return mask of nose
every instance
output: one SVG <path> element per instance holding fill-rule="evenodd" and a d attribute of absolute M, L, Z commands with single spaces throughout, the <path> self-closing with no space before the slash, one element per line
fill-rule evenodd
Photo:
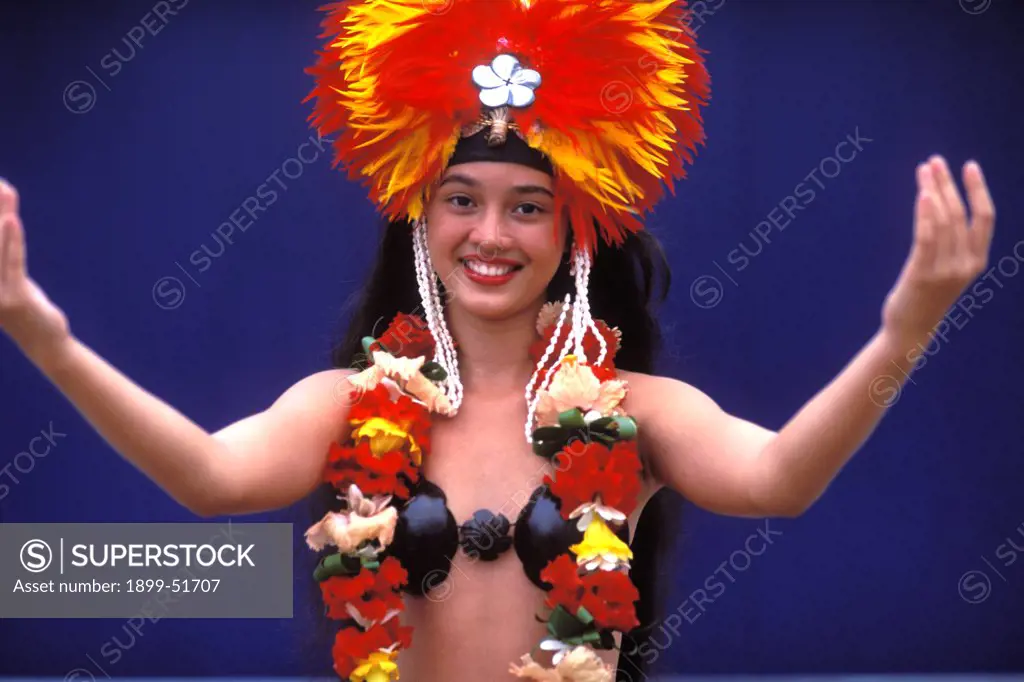
<path fill-rule="evenodd" d="M 474 227 L 469 238 L 477 253 L 485 260 L 495 257 L 501 252 L 512 248 L 513 242 L 505 222 L 505 217 L 499 208 L 491 208 L 484 213 L 480 220 Z"/>

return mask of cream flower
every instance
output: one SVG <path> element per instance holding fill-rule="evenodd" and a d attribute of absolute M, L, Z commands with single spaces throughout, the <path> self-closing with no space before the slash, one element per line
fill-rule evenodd
<path fill-rule="evenodd" d="M 582 532 L 586 531 L 590 524 L 598 517 L 608 524 L 617 526 L 622 524 L 627 518 L 625 514 L 612 507 L 603 505 L 599 495 L 594 502 L 586 503 L 581 505 L 571 512 L 569 518 L 571 519 L 579 517 L 580 519 L 576 527 Z"/>
<path fill-rule="evenodd" d="M 364 517 L 349 511 L 343 512 L 328 512 L 325 516 L 306 531 L 305 536 L 308 546 L 315 551 L 319 551 L 329 544 L 335 545 L 341 553 L 353 553 L 366 540 L 377 540 L 382 548 L 388 546 L 393 540 L 398 517 L 397 509 L 391 506 L 370 517 Z"/>
<path fill-rule="evenodd" d="M 579 364 L 575 356 L 567 355 L 556 370 L 548 388 L 542 392 L 537 405 L 537 417 L 539 426 L 557 425 L 559 413 L 579 407 L 584 413 L 596 412 L 604 416 L 622 414 L 619 405 L 626 395 L 626 381 L 617 380 L 599 381 L 589 366 Z"/>
<path fill-rule="evenodd" d="M 393 395 L 395 386 L 417 400 L 430 410 L 450 417 L 454 412 L 447 397 L 438 386 L 424 376 L 420 370 L 426 361 L 425 357 L 410 358 L 396 357 L 384 351 L 373 351 L 373 365 L 349 378 L 350 382 L 358 389 L 367 391 L 372 390 L 384 381 Z"/>
<path fill-rule="evenodd" d="M 494 58 L 490 65 L 479 65 L 472 70 L 472 80 L 480 88 L 479 99 L 484 105 L 494 108 L 503 106 L 522 107 L 530 106 L 535 99 L 534 90 L 541 85 L 541 76 L 536 70 L 522 68 L 518 59 L 511 54 L 501 54 Z"/>
<path fill-rule="evenodd" d="M 542 307 L 537 317 L 536 326 L 536 330 L 539 335 L 543 335 L 547 328 L 556 323 L 564 308 L 566 310 L 566 317 L 562 324 L 565 325 L 567 320 L 571 320 L 571 305 L 562 301 L 546 302 Z"/>
<path fill-rule="evenodd" d="M 351 483 L 347 495 L 338 497 L 346 502 L 347 508 L 352 513 L 365 517 L 371 517 L 385 510 L 391 501 L 392 495 L 376 495 L 369 498 L 365 497 L 357 485 Z"/>
<path fill-rule="evenodd" d="M 533 680 L 535 682 L 614 682 L 614 671 L 598 657 L 590 647 L 577 646 L 566 652 L 560 650 L 561 655 L 554 668 L 544 668 L 527 655 L 521 656 L 521 665 L 510 664 L 510 673 L 521 679 Z"/>

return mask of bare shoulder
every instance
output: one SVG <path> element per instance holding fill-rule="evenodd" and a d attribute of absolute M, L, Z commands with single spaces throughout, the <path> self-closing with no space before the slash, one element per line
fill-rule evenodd
<path fill-rule="evenodd" d="M 348 381 L 350 377 L 355 374 L 356 370 L 344 368 L 337 368 L 320 371 L 307 376 L 299 380 L 282 393 L 273 406 L 287 405 L 292 406 L 299 402 L 313 406 L 347 405 L 349 392 L 355 387 Z"/>
<path fill-rule="evenodd" d="M 219 512 L 227 514 L 255 513 L 288 506 L 312 492 L 321 482 L 324 464 L 331 444 L 346 436 L 350 394 L 353 387 L 348 379 L 355 371 L 347 369 L 329 369 L 304 377 L 291 385 L 266 409 L 233 423 L 212 435 L 226 447 L 227 456 L 220 460 L 225 471 L 217 479 L 225 481 L 220 492 Z"/>
<path fill-rule="evenodd" d="M 673 378 L 629 372 L 620 372 L 621 377 L 630 383 L 623 407 L 637 420 L 640 448 L 650 464 L 655 481 L 676 491 L 698 506 L 716 513 L 739 516 L 764 515 L 765 481 L 769 480 L 758 456 L 777 433 L 724 411 L 716 401 L 694 386 Z"/>
<path fill-rule="evenodd" d="M 644 373 L 618 370 L 619 377 L 628 383 L 628 390 L 626 405 L 628 411 L 635 412 L 638 420 L 645 414 L 656 412 L 668 406 L 684 408 L 690 404 L 694 407 L 706 404 L 712 400 L 699 389 L 683 381 L 674 378 Z"/>

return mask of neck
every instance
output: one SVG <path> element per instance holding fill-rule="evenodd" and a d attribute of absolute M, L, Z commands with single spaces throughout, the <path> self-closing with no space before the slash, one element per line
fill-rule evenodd
<path fill-rule="evenodd" d="M 537 339 L 536 320 L 543 301 L 539 301 L 515 316 L 499 320 L 490 320 L 470 315 L 458 306 L 452 306 L 446 311 L 449 328 L 456 342 L 460 376 L 466 391 L 505 393 L 512 391 L 521 393 L 536 367 L 529 354 L 529 347 Z"/>

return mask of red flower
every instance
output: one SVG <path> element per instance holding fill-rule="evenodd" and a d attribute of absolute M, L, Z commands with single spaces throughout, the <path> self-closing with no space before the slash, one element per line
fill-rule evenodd
<path fill-rule="evenodd" d="M 406 357 L 411 358 L 426 356 L 428 360 L 433 357 L 435 350 L 434 340 L 426 323 L 419 316 L 398 313 L 385 331 L 370 347 L 371 352 L 375 351 L 384 350 L 397 357 Z"/>
<path fill-rule="evenodd" d="M 363 568 L 357 576 L 334 576 L 320 582 L 321 593 L 325 604 L 328 608 L 327 617 L 334 619 L 347 619 L 351 617 L 344 606 L 348 603 L 360 601 L 364 593 L 373 587 L 374 581 L 372 572 Z"/>
<path fill-rule="evenodd" d="M 608 363 L 602 365 L 589 365 L 596 378 L 602 383 L 609 380 L 616 379 L 618 375 L 616 368 L 612 365 Z M 596 356 L 594 358 L 596 361 Z"/>
<path fill-rule="evenodd" d="M 583 596 L 584 588 L 578 572 L 578 566 L 569 554 L 562 554 L 552 561 L 542 570 L 540 575 L 541 579 L 552 586 L 546 597 L 546 605 L 552 609 L 560 605 L 567 611 L 574 614 L 581 603 Z"/>
<path fill-rule="evenodd" d="M 355 627 L 342 628 L 337 633 L 333 650 L 334 670 L 343 679 L 348 679 L 355 668 L 373 652 L 386 648 L 398 641 L 400 649 L 411 647 L 412 628 L 400 625 L 397 616 L 386 623 L 372 626 L 369 630 L 363 631 Z"/>
<path fill-rule="evenodd" d="M 385 559 L 373 575 L 374 581 L 372 587 L 362 597 L 362 602 L 354 604 L 362 616 L 371 620 L 380 620 L 391 610 L 405 610 L 402 595 L 396 590 L 408 581 L 408 574 L 397 558 L 392 556 Z"/>
<path fill-rule="evenodd" d="M 627 574 L 620 571 L 609 571 L 599 570 L 583 577 L 584 593 L 581 604 L 594 618 L 599 629 L 610 629 L 626 632 L 638 626 L 639 622 L 636 617 L 634 602 L 639 601 L 639 593 Z"/>
<path fill-rule="evenodd" d="M 616 335 L 608 325 L 602 320 L 595 320 L 596 325 L 605 341 L 607 350 L 602 367 L 607 368 L 613 368 L 613 361 L 619 341 Z M 544 331 L 540 338 L 532 343 L 529 350 L 530 355 L 534 362 L 539 362 L 550 343 L 557 325 L 553 322 Z M 594 365 L 599 357 L 601 348 L 597 337 L 592 330 L 588 329 L 584 337 L 583 348 L 589 364 Z M 556 345 L 556 349 L 560 349 L 568 337 L 571 319 L 567 319 L 560 332 Z M 547 362 L 547 368 L 553 366 L 557 358 L 557 353 L 552 353 Z M 605 380 L 602 376 L 598 375 L 598 379 Z"/>
<path fill-rule="evenodd" d="M 357 485 L 365 495 L 386 494 L 407 497 L 410 493 L 407 482 L 417 482 L 419 475 L 417 462 L 429 451 L 431 418 L 425 407 L 404 394 L 393 401 L 386 386 L 382 384 L 369 391 L 354 393 L 348 417 L 352 430 L 345 444 L 330 444 L 324 479 L 345 493 L 351 484 Z M 364 437 L 353 440 L 360 426 L 373 419 L 389 421 L 396 429 L 408 434 L 403 438 L 384 437 L 375 439 Z M 381 442 L 387 448 L 395 449 L 382 451 Z M 419 451 L 414 453 L 413 442 Z"/>
<path fill-rule="evenodd" d="M 407 582 L 408 574 L 395 557 L 387 557 L 375 571 L 364 568 L 355 576 L 334 576 L 320 583 L 323 599 L 328 608 L 327 617 L 337 619 L 347 619 L 351 617 L 345 605 L 351 603 L 363 617 L 369 620 L 380 620 L 391 610 L 402 610 L 404 605 L 401 595 L 397 591 L 399 587 Z"/>
<path fill-rule="evenodd" d="M 635 612 L 634 604 L 639 598 L 639 593 L 627 574 L 620 571 L 598 571 L 580 576 L 575 561 L 567 554 L 563 554 L 546 566 L 541 573 L 541 579 L 553 585 L 547 594 L 545 602 L 549 608 L 561 607 L 574 616 L 582 605 L 594 619 L 597 628 L 627 631 L 639 625 Z"/>
<path fill-rule="evenodd" d="M 396 400 L 392 400 L 387 386 L 380 384 L 372 390 L 363 392 L 355 391 L 350 404 L 348 420 L 354 427 L 373 418 L 381 418 L 393 423 L 409 434 L 424 456 L 429 452 L 430 436 L 431 419 L 429 410 L 423 405 L 415 401 L 408 395 L 400 395 Z"/>
<path fill-rule="evenodd" d="M 325 473 L 325 480 L 343 492 L 347 492 L 350 485 L 356 484 L 365 495 L 393 495 L 404 498 L 410 494 L 407 482 L 416 482 L 419 477 L 418 469 L 411 462 L 408 455 L 400 451 L 389 452 L 380 457 L 373 455 L 368 442 L 364 441 L 355 446 L 343 446 L 332 443 L 328 455 L 328 463 Z"/>
<path fill-rule="evenodd" d="M 563 449 L 561 457 L 556 456 L 558 462 L 568 461 L 568 466 L 556 473 L 555 477 L 545 476 L 544 482 L 549 485 L 552 493 L 561 499 L 561 513 L 567 520 L 573 510 L 583 504 L 593 502 L 596 495 L 601 495 L 602 505 L 614 508 L 627 515 L 634 511 L 641 488 L 641 465 L 635 440 L 615 441 L 610 449 L 597 441 L 581 446 L 578 441 Z"/>

